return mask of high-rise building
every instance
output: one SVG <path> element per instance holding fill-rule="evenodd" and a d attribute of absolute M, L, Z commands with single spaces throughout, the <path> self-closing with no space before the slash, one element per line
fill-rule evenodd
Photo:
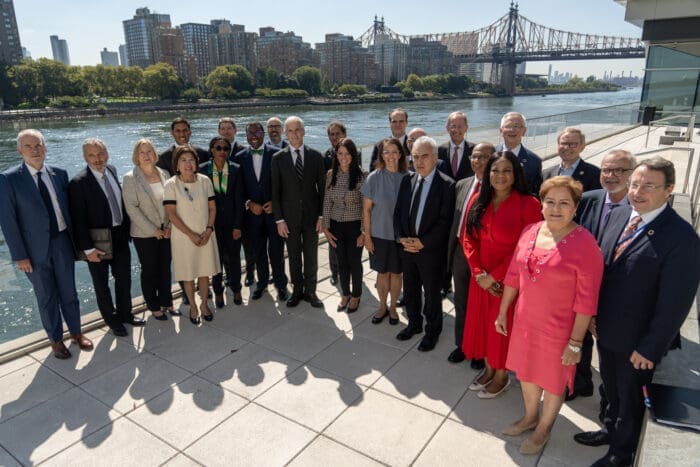
<path fill-rule="evenodd" d="M 166 63 L 171 65 L 176 70 L 178 75 L 187 81 L 196 82 L 196 67 L 192 66 L 194 61 L 185 60 L 184 38 L 180 28 L 162 27 L 155 27 L 153 34 L 153 42 L 154 58 L 156 63 Z"/>
<path fill-rule="evenodd" d="M 22 58 L 31 60 L 31 54 L 29 50 L 24 47 L 21 48 L 22 52 Z"/>
<path fill-rule="evenodd" d="M 271 27 L 263 27 L 259 29 L 259 36 L 256 41 L 256 48 L 257 64 L 258 68 L 269 68 L 286 75 L 291 75 L 298 67 L 312 64 L 312 51 L 309 43 L 304 43 L 301 36 L 297 36 L 292 32 L 280 32 Z"/>
<path fill-rule="evenodd" d="M 374 38 L 374 43 L 369 50 L 373 53 L 379 69 L 379 74 L 382 85 L 392 85 L 398 81 L 404 80 L 407 75 L 406 71 L 407 55 L 407 45 L 387 34 L 376 34 Z"/>
<path fill-rule="evenodd" d="M 119 66 L 119 54 L 116 52 L 108 51 L 106 47 L 100 52 L 101 57 L 101 61 L 102 65 L 111 66 Z"/>
<path fill-rule="evenodd" d="M 222 65 L 237 64 L 242 65 L 253 75 L 255 75 L 257 67 L 255 51 L 255 42 L 257 37 L 257 33 L 245 32 L 244 25 L 235 25 L 226 20 L 212 20 L 212 25 L 216 28 L 216 32 L 209 35 L 209 52 L 212 69 Z"/>
<path fill-rule="evenodd" d="M 431 41 L 424 38 L 410 38 L 408 46 L 408 53 L 406 69 L 407 73 L 414 73 L 420 76 L 425 76 L 435 74 L 457 73 L 458 69 L 454 59 L 453 53 L 449 51 L 447 46 L 437 41 Z"/>
<path fill-rule="evenodd" d="M 144 68 L 158 61 L 156 54 L 156 29 L 163 28 L 171 28 L 170 18 L 168 14 L 163 14 L 151 13 L 148 8 L 139 8 L 132 19 L 123 21 L 127 61 L 130 66 L 138 66 Z"/>
<path fill-rule="evenodd" d="M 119 44 L 119 57 L 121 66 L 129 66 L 129 62 L 128 60 L 126 46 L 125 44 L 121 44 L 120 46 Z"/>
<path fill-rule="evenodd" d="M 56 35 L 51 35 L 50 38 L 53 57 L 53 60 L 60 62 L 66 65 L 70 65 L 70 60 L 67 42 L 65 39 L 61 39 Z"/>
<path fill-rule="evenodd" d="M 208 75 L 212 69 L 211 59 L 209 53 L 209 35 L 216 31 L 216 27 L 212 24 L 186 23 L 180 26 L 184 41 L 184 46 L 185 54 L 189 60 L 194 60 L 196 65 L 197 75 L 201 77 Z"/>
<path fill-rule="evenodd" d="M 334 33 L 336 34 L 326 34 L 324 43 L 317 43 L 315 52 L 318 56 L 322 76 L 332 85 L 339 84 L 361 84 L 371 87 L 375 87 L 381 82 L 378 66 L 375 62 L 375 55 L 362 47 L 359 41 L 350 36 Z"/>
<path fill-rule="evenodd" d="M 13 3 L 13 0 L 0 0 L 0 19 L 1 23 L 0 28 L 0 62 L 6 63 L 11 65 L 18 64 L 22 61 L 23 56 Z"/>

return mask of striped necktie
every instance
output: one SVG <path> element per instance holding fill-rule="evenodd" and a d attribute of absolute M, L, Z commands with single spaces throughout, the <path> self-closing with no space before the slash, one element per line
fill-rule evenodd
<path fill-rule="evenodd" d="M 295 152 L 296 156 L 295 169 L 298 179 L 301 180 L 303 179 L 303 173 L 304 167 L 301 154 L 300 153 L 299 149 L 296 149 Z"/>

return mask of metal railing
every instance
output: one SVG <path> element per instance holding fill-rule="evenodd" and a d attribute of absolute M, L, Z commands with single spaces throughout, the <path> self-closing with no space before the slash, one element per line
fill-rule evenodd
<path fill-rule="evenodd" d="M 648 126 L 645 144 L 645 147 L 648 147 L 649 136 L 652 128 L 655 127 L 669 127 L 667 126 L 685 127 L 686 131 L 684 137 L 679 130 L 678 135 L 680 137 L 679 141 L 692 141 L 692 138 L 695 126 L 696 118 L 696 113 L 692 112 L 666 112 L 672 115 L 660 119 L 651 121 Z M 687 117 L 687 126 L 684 122 Z"/>

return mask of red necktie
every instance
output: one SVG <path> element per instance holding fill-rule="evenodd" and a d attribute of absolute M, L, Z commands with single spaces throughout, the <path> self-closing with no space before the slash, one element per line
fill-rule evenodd
<path fill-rule="evenodd" d="M 458 168 L 458 150 L 459 150 L 458 146 L 455 146 L 451 162 L 453 176 L 457 177 L 456 176 Z"/>
<path fill-rule="evenodd" d="M 478 194 L 480 189 L 480 182 L 481 181 L 477 180 L 471 193 L 467 200 L 465 202 L 464 211 L 468 208 L 471 198 Z M 460 241 L 464 240 L 464 236 L 466 233 L 466 222 L 468 213 L 464 212 L 462 216 L 463 218 L 462 223 L 459 230 L 460 234 Z"/>
<path fill-rule="evenodd" d="M 622 234 L 622 242 L 618 244 L 615 251 L 613 260 L 617 260 L 621 254 L 629 245 L 635 237 L 634 233 L 642 220 L 641 216 L 637 215 L 632 218 Z"/>

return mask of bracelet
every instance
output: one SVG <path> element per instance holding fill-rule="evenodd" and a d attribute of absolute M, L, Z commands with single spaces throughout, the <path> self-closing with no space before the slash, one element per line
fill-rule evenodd
<path fill-rule="evenodd" d="M 581 352 L 581 346 L 577 346 L 570 344 L 567 345 L 568 349 L 577 354 Z"/>
<path fill-rule="evenodd" d="M 569 340 L 570 343 L 577 344 L 582 344 L 583 341 L 582 340 L 578 340 L 571 338 Z"/>
<path fill-rule="evenodd" d="M 214 230 L 214 226 L 210 225 L 208 225 L 207 224 L 206 229 L 210 229 L 213 233 Z"/>

